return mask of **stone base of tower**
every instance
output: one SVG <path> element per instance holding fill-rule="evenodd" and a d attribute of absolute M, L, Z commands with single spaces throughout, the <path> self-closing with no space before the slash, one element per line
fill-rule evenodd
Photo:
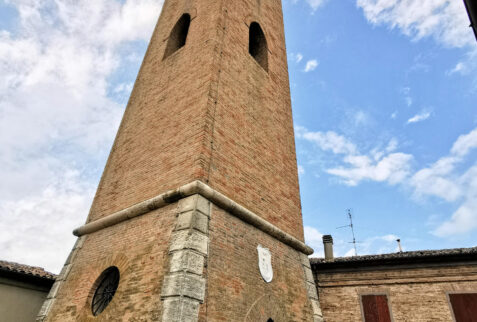
<path fill-rule="evenodd" d="M 208 189 L 206 194 L 192 189 L 178 190 L 151 201 L 111 216 L 106 220 L 86 225 L 80 231 L 81 236 L 76 244 L 38 317 L 38 321 L 251 321 L 322 321 L 316 290 L 308 258 L 303 252 L 292 246 L 299 242 L 228 199 L 201 183 Z M 119 286 L 111 302 L 101 314 L 94 316 L 91 305 L 98 277 L 110 266 L 118 267 L 120 274 Z M 273 280 L 268 283 L 263 279 L 259 269 L 257 249 L 258 245 L 268 249 L 272 256 Z"/>

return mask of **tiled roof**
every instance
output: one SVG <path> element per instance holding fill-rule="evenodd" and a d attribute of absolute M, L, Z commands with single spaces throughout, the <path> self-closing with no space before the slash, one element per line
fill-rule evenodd
<path fill-rule="evenodd" d="M 413 251 L 392 253 L 388 254 L 370 255 L 346 257 L 338 257 L 331 261 L 327 261 L 322 258 L 312 258 L 310 259 L 312 266 L 319 267 L 349 266 L 372 263 L 381 265 L 403 263 L 420 263 L 441 261 L 464 260 L 477 260 L 477 247 L 471 248 L 460 248 L 454 249 L 432 250 Z"/>
<path fill-rule="evenodd" d="M 56 275 L 46 271 L 43 268 L 25 265 L 12 262 L 2 261 L 0 259 L 0 271 L 5 271 L 32 276 L 40 278 L 53 280 L 56 279 Z"/>

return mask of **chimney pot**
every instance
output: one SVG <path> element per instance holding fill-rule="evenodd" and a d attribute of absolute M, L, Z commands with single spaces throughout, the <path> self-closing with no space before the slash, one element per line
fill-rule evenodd
<path fill-rule="evenodd" d="M 333 239 L 331 235 L 323 235 L 323 238 L 322 236 L 324 246 L 325 260 L 332 260 L 334 259 L 333 250 Z"/>

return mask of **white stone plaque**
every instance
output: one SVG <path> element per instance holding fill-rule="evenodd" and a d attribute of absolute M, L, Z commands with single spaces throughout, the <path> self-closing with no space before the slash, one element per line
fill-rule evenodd
<path fill-rule="evenodd" d="M 272 281 L 273 277 L 273 272 L 271 258 L 272 257 L 271 253 L 269 249 L 265 248 L 260 245 L 258 245 L 257 249 L 258 253 L 259 267 L 260 272 L 265 282 L 269 283 Z"/>

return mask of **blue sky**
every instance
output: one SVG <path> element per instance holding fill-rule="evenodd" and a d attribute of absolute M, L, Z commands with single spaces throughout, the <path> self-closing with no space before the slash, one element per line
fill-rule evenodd
<path fill-rule="evenodd" d="M 304 221 L 307 242 L 321 255 L 321 233 L 333 234 L 338 256 L 352 255 L 351 234 L 348 229 L 335 229 L 347 224 L 346 209 L 351 208 L 354 216 L 359 254 L 396 252 L 396 239 L 400 237 L 406 250 L 464 247 L 476 246 L 477 232 L 477 72 L 477 48 L 462 2 L 454 0 L 284 0 L 283 4 Z M 55 272 L 59 270 L 75 240 L 70 231 L 84 222 L 148 41 L 162 5 L 160 0 L 124 0 L 68 1 L 0 0 L 0 151 L 0 258 L 44 267 Z"/>

